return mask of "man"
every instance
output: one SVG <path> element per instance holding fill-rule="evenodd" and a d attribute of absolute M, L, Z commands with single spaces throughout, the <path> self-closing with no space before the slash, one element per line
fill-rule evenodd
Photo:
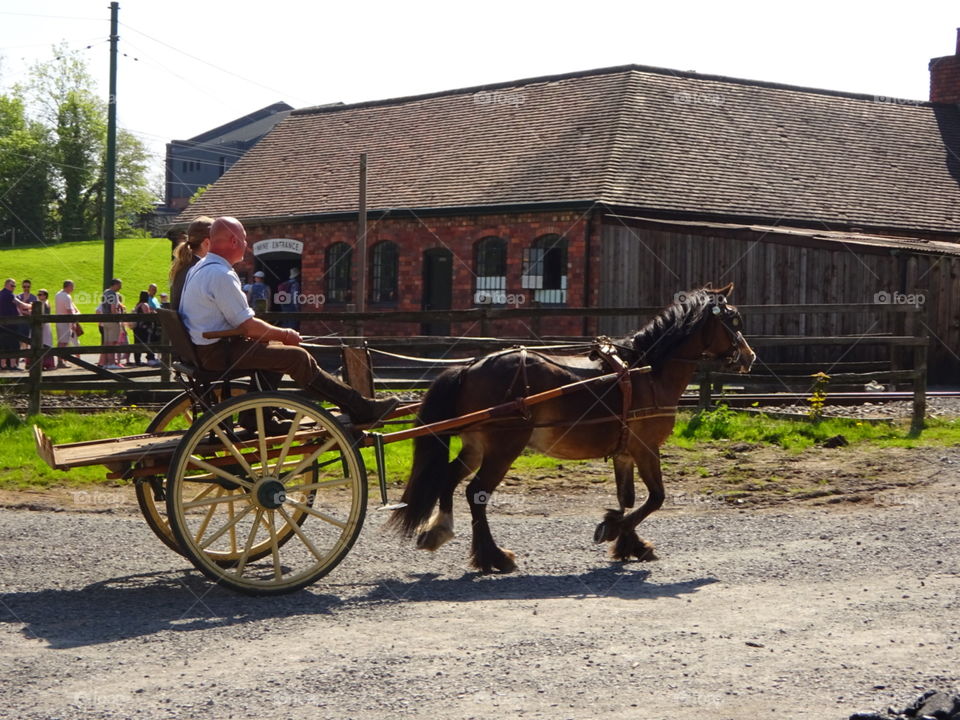
<path fill-rule="evenodd" d="M 161 309 L 161 301 L 157 298 L 158 286 L 152 282 L 148 287 L 148 302 L 155 311 Z"/>
<path fill-rule="evenodd" d="M 187 273 L 180 305 L 180 313 L 196 349 L 200 362 L 206 370 L 221 371 L 230 368 L 288 374 L 311 398 L 331 401 L 343 409 L 355 423 L 375 422 L 386 415 L 399 404 L 395 398 L 377 400 L 366 398 L 349 386 L 320 369 L 309 352 L 299 346 L 301 341 L 300 334 L 291 329 L 278 328 L 256 317 L 241 290 L 240 281 L 232 266 L 242 260 L 247 248 L 246 233 L 241 223 L 233 217 L 222 217 L 215 220 L 210 231 L 210 252 Z M 234 329 L 240 329 L 244 335 L 217 339 L 208 339 L 203 336 L 204 332 Z M 282 345 L 267 345 L 267 341 L 280 341 Z"/>
<path fill-rule="evenodd" d="M 251 308 L 264 312 L 270 310 L 270 287 L 264 282 L 265 275 L 263 271 L 258 271 L 254 273 L 254 280 L 253 284 L 250 288 L 248 295 L 249 304 Z M 259 302 L 262 306 L 258 307 Z"/>
<path fill-rule="evenodd" d="M 97 310 L 100 314 L 107 316 L 120 313 L 120 305 L 122 301 L 119 292 L 122 287 L 122 281 L 118 278 L 114 278 L 103 292 L 102 301 Z M 102 324 L 103 333 L 102 338 L 102 344 L 106 346 L 119 345 L 121 327 L 119 322 L 105 321 Z M 102 357 L 102 364 L 108 369 L 123 369 L 119 362 L 119 356 L 115 353 L 106 352 Z"/>
<path fill-rule="evenodd" d="M 282 312 L 292 314 L 299 312 L 299 301 L 301 294 L 301 286 L 299 280 L 299 268 L 291 268 L 289 272 L 289 279 L 279 285 L 274 299 L 275 303 L 280 305 Z M 288 318 L 283 321 L 283 327 L 288 327 L 295 330 L 299 330 L 299 321 L 294 318 Z"/>
<path fill-rule="evenodd" d="M 0 292 L 0 317 L 18 317 L 22 310 L 29 307 L 15 296 L 16 282 L 13 278 L 7 278 Z M 18 325 L 14 324 L 0 325 L 0 350 L 15 352 L 19 350 L 23 337 L 18 330 Z M 17 370 L 19 363 L 19 358 L 2 358 L 0 362 L 0 369 Z"/>
<path fill-rule="evenodd" d="M 55 315 L 75 315 L 80 313 L 73 301 L 72 296 L 74 289 L 74 282 L 66 279 L 63 284 L 63 289 L 55 295 Z M 79 324 L 71 322 L 60 322 L 56 323 L 58 347 L 79 346 L 78 333 Z M 67 364 L 59 357 L 57 368 L 66 368 Z"/>

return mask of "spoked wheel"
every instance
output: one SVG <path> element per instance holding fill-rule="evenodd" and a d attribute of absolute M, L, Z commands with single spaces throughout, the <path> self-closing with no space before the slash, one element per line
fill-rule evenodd
<path fill-rule="evenodd" d="M 288 393 L 256 392 L 226 400 L 195 422 L 184 436 L 172 458 L 167 481 L 167 515 L 174 538 L 196 567 L 212 580 L 245 593 L 263 595 L 290 592 L 309 585 L 333 569 L 349 551 L 361 529 L 366 510 L 367 488 L 365 468 L 355 445 L 334 418 L 322 408 Z M 240 413 L 253 411 L 256 429 L 255 433 L 238 426 Z M 230 556 L 229 566 L 216 558 Z"/>
<path fill-rule="evenodd" d="M 163 475 L 157 475 L 149 481 L 138 482 L 135 487 L 138 504 L 148 525 L 162 542 L 168 547 L 179 554 L 184 554 L 174 538 L 166 516 L 166 504 L 164 499 L 156 500 L 155 485 L 164 490 L 166 481 Z M 150 422 L 146 430 L 149 433 L 171 430 L 184 430 L 190 427 L 195 419 L 193 403 L 189 394 L 184 392 L 169 401 Z M 218 382 L 212 385 L 204 398 L 211 407 L 219 403 L 224 399 L 224 383 Z M 230 381 L 230 397 L 241 395 L 250 392 L 250 385 L 245 382 Z M 166 473 L 166 467 L 160 471 Z"/>

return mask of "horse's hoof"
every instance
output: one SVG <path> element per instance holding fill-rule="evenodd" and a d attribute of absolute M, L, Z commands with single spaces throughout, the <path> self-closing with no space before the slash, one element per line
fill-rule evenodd
<path fill-rule="evenodd" d="M 594 534 L 594 542 L 598 544 L 611 541 L 616 537 L 616 528 L 605 521 L 603 521 L 597 525 Z"/>
<path fill-rule="evenodd" d="M 438 526 L 429 530 L 419 533 L 416 538 L 416 545 L 417 549 L 435 551 L 455 536 L 453 532 L 446 527 Z"/>
<path fill-rule="evenodd" d="M 594 537 L 594 542 L 597 544 L 614 540 L 618 536 L 620 526 L 623 516 L 623 510 L 608 509 L 604 517 L 595 530 Z"/>
<path fill-rule="evenodd" d="M 515 555 L 512 551 L 504 550 L 502 559 L 495 563 L 495 566 L 500 573 L 509 573 L 515 571 L 517 567 L 515 560 Z"/>
<path fill-rule="evenodd" d="M 636 545 L 633 552 L 639 562 L 650 562 L 659 560 L 653 544 L 641 539 Z"/>

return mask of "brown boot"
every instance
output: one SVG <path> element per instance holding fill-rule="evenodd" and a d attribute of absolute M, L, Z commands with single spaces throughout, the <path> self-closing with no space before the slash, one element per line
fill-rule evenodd
<path fill-rule="evenodd" d="M 399 404 L 399 400 L 395 398 L 375 399 L 366 398 L 353 388 L 322 370 L 310 383 L 305 389 L 308 395 L 334 403 L 350 416 L 351 420 L 357 424 L 365 424 L 377 422 L 394 410 Z"/>

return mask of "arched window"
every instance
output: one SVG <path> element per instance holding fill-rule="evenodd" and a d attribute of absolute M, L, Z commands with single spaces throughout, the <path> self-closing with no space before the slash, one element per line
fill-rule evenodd
<path fill-rule="evenodd" d="M 476 280 L 474 300 L 475 304 L 504 304 L 506 300 L 506 269 L 507 245 L 504 239 L 492 236 L 483 238 L 475 243 L 475 254 L 474 269 Z"/>
<path fill-rule="evenodd" d="M 538 237 L 531 246 L 524 251 L 522 278 L 522 288 L 535 290 L 533 300 L 546 304 L 556 304 L 561 305 L 566 303 L 567 275 L 567 242 L 565 237 L 554 234 Z"/>
<path fill-rule="evenodd" d="M 394 242 L 384 241 L 373 246 L 371 253 L 371 289 L 370 302 L 375 303 L 396 303 L 398 295 L 398 247 Z"/>
<path fill-rule="evenodd" d="M 326 252 L 326 303 L 346 303 L 352 301 L 352 286 L 351 275 L 352 249 L 347 243 L 339 242 L 330 246 Z"/>

